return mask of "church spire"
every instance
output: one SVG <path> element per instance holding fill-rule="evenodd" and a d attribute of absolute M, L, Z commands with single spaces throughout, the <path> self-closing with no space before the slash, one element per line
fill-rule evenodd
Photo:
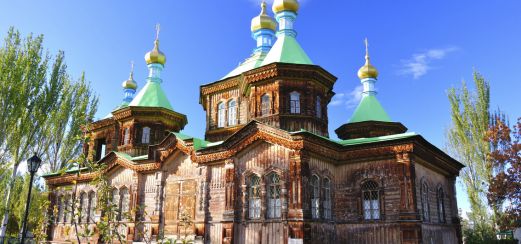
<path fill-rule="evenodd" d="M 272 17 L 267 14 L 267 5 L 265 1 L 262 1 L 261 6 L 261 10 L 259 15 L 254 17 L 251 21 L 251 26 L 252 38 L 256 41 L 257 45 L 253 52 L 253 54 L 241 63 L 234 69 L 222 78 L 220 79 L 225 79 L 231 77 L 239 75 L 244 72 L 254 69 L 260 66 L 268 53 L 271 49 L 274 42 L 277 23 Z"/>
<path fill-rule="evenodd" d="M 358 71 L 358 76 L 361 80 L 361 82 L 363 85 L 363 94 L 366 95 L 376 95 L 375 85 L 377 77 L 378 77 L 378 72 L 376 68 L 370 63 L 370 58 L 368 49 L 369 43 L 368 45 L 368 40 L 369 39 L 365 38 L 365 47 L 366 51 L 365 58 L 365 63 Z"/>
<path fill-rule="evenodd" d="M 271 49 L 275 35 L 275 31 L 276 29 L 277 23 L 272 17 L 268 15 L 266 10 L 267 6 L 266 2 L 262 0 L 261 6 L 261 10 L 260 14 L 252 19 L 251 24 L 252 38 L 257 41 L 257 46 L 254 52 L 263 52 L 267 53 Z"/>
<path fill-rule="evenodd" d="M 123 81 L 122 85 L 124 92 L 124 96 L 123 103 L 124 105 L 128 105 L 132 100 L 136 91 L 137 87 L 137 84 L 133 77 L 134 69 L 134 64 L 132 60 L 131 65 L 131 70 L 129 76 L 129 77 L 127 80 Z"/>
<path fill-rule="evenodd" d="M 275 0 L 272 7 L 273 12 L 276 14 L 276 18 L 279 23 L 279 33 L 283 35 L 288 35 L 294 37 L 296 37 L 297 34 L 293 27 L 294 22 L 297 16 L 297 13 L 299 8 L 299 4 L 297 0 Z"/>
<path fill-rule="evenodd" d="M 275 0 L 273 4 L 272 9 L 275 14 L 275 17 L 278 23 L 279 29 L 277 33 L 277 40 L 262 63 L 262 65 L 279 62 L 282 63 L 305 64 L 313 64 L 309 57 L 302 48 L 296 39 L 297 33 L 294 27 L 294 23 L 297 17 L 297 13 L 299 9 L 299 2 L 296 0 Z"/>
<path fill-rule="evenodd" d="M 161 86 L 162 81 L 161 75 L 166 59 L 165 55 L 159 50 L 159 32 L 160 28 L 158 23 L 156 26 L 156 37 L 154 43 L 154 48 L 149 52 L 145 55 L 145 60 L 149 71 L 146 84 L 138 93 L 129 105 L 129 106 L 142 107 L 160 107 L 168 109 L 174 111 L 164 91 Z"/>
<path fill-rule="evenodd" d="M 358 76 L 360 79 L 363 86 L 362 98 L 359 104 L 349 122 L 350 123 L 366 121 L 383 121 L 390 122 L 391 120 L 388 115 L 379 102 L 376 97 L 377 93 L 375 87 L 376 79 L 378 76 L 378 72 L 372 64 L 371 66 L 368 48 L 368 41 L 366 37 L 365 42 L 365 64 L 360 68 L 358 72 Z"/>
<path fill-rule="evenodd" d="M 152 50 L 146 53 L 145 58 L 149 71 L 149 75 L 147 79 L 150 82 L 157 82 L 161 83 L 162 81 L 161 77 L 161 73 L 163 69 L 166 62 L 166 57 L 159 49 L 159 39 L 160 25 L 156 23 L 156 37 L 154 42 L 154 46 Z"/>

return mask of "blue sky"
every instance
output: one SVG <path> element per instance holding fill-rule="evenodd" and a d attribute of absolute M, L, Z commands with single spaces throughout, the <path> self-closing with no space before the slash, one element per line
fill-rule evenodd
<path fill-rule="evenodd" d="M 517 60 L 521 55 L 521 1 L 512 0 L 490 1 L 386 1 L 304 0 L 296 24 L 299 42 L 313 61 L 339 78 L 333 90 L 337 93 L 329 107 L 329 128 L 332 136 L 334 130 L 349 119 L 358 101 L 360 88 L 356 72 L 364 61 L 363 39 L 368 36 L 372 61 L 380 73 L 377 86 L 379 100 L 393 120 L 400 121 L 412 131 L 419 133 L 441 149 L 445 146 L 444 134 L 450 123 L 449 105 L 446 95 L 447 89 L 460 86 L 462 80 L 471 81 L 473 69 L 480 71 L 491 83 L 492 108 L 500 108 L 513 119 L 521 116 L 521 108 L 518 95 L 521 90 L 521 63 Z M 135 62 L 135 77 L 139 86 L 143 87 L 147 71 L 143 55 L 152 48 L 156 23 L 161 23 L 160 48 L 167 56 L 167 62 L 163 75 L 163 86 L 175 110 L 187 115 L 189 123 L 183 132 L 203 138 L 205 126 L 204 112 L 198 102 L 200 85 L 218 80 L 250 54 L 255 43 L 250 36 L 250 19 L 259 13 L 258 1 L 250 0 L 216 1 L 69 1 L 65 0 L 47 1 L 2 1 L 0 11 L 0 38 L 4 37 L 9 27 L 14 26 L 25 34 L 32 33 L 45 35 L 45 45 L 51 53 L 64 49 L 69 69 L 76 78 L 84 71 L 100 98 L 98 117 L 103 117 L 119 104 L 123 96 L 121 82 L 128 77 L 131 60 Z M 458 205 L 468 210 L 466 198 L 458 185 Z"/>

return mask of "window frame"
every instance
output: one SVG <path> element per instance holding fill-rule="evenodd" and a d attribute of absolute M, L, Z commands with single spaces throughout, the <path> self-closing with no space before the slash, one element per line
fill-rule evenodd
<path fill-rule="evenodd" d="M 328 177 L 324 177 L 322 186 L 323 196 L 323 204 L 322 202 L 323 210 L 323 218 L 328 220 L 332 219 L 332 210 L 331 191 L 331 181 Z"/>
<path fill-rule="evenodd" d="M 253 219 L 251 220 L 260 219 L 262 207 L 261 206 L 261 179 L 258 175 L 254 174 L 253 174 L 248 177 L 247 191 L 248 197 L 248 219 Z"/>
<path fill-rule="evenodd" d="M 445 195 L 442 187 L 440 185 L 437 190 L 437 201 L 438 213 L 438 217 L 439 223 L 446 223 L 445 203 L 445 201 L 444 203 Z"/>
<path fill-rule="evenodd" d="M 360 187 L 361 191 L 361 201 L 362 219 L 365 221 L 377 221 L 382 219 L 381 199 L 383 194 L 381 193 L 380 184 L 374 180 L 370 179 L 363 181 Z"/>
<path fill-rule="evenodd" d="M 290 113 L 293 114 L 300 114 L 301 112 L 301 104 L 300 93 L 296 91 L 292 91 L 289 95 L 290 95 L 290 100 L 289 98 L 290 106 Z"/>
<path fill-rule="evenodd" d="M 87 223 L 94 222 L 94 217 L 96 205 L 96 194 L 94 191 L 90 191 L 88 195 L 88 212 Z"/>
<path fill-rule="evenodd" d="M 266 93 L 261 96 L 261 116 L 267 116 L 271 114 L 271 98 L 269 94 Z"/>
<path fill-rule="evenodd" d="M 320 219 L 320 178 L 317 174 L 313 174 L 310 180 L 310 191 L 311 211 L 311 218 L 317 220 L 315 219 Z"/>
<path fill-rule="evenodd" d="M 274 172 L 267 175 L 267 219 L 278 219 L 282 217 L 282 200 L 281 178 L 279 174 Z"/>
<path fill-rule="evenodd" d="M 430 213 L 429 193 L 429 187 L 427 182 L 423 180 L 420 191 L 421 195 L 422 216 L 423 221 L 425 222 L 429 222 L 431 218 Z"/>
<path fill-rule="evenodd" d="M 224 128 L 226 125 L 226 106 L 224 102 L 219 102 L 217 105 L 217 127 L 220 128 Z"/>
<path fill-rule="evenodd" d="M 146 126 L 142 128 L 142 132 L 141 143 L 144 144 L 149 144 L 150 142 L 151 132 L 151 128 L 148 126 Z"/>
<path fill-rule="evenodd" d="M 130 143 L 130 129 L 131 128 L 127 127 L 125 129 L 124 127 L 124 132 L 123 136 L 124 134 L 123 141 L 123 145 L 129 145 Z"/>
<path fill-rule="evenodd" d="M 228 122 L 228 126 L 234 126 L 238 124 L 237 121 L 237 102 L 235 99 L 231 99 L 227 104 L 228 104 L 228 114 L 227 118 Z"/>
<path fill-rule="evenodd" d="M 316 112 L 316 117 L 320 119 L 322 118 L 322 107 L 321 100 L 320 96 L 316 96 L 315 108 Z"/>
<path fill-rule="evenodd" d="M 123 188 L 119 189 L 119 205 L 118 220 L 123 221 L 123 220 L 127 220 L 125 215 L 130 212 L 130 192 L 128 188 L 126 187 L 121 187 Z"/>

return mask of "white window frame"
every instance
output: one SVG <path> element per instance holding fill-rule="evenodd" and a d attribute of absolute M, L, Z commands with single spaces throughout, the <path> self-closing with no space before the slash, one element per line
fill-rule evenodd
<path fill-rule="evenodd" d="M 119 192 L 120 196 L 120 209 L 119 213 L 118 220 L 126 220 L 125 215 L 129 213 L 130 209 L 130 193 L 128 188 L 124 187 L 122 188 L 121 188 Z"/>
<path fill-rule="evenodd" d="M 268 200 L 267 212 L 268 211 L 267 217 L 271 219 L 277 218 L 281 218 L 282 201 L 281 200 L 281 190 L 280 177 L 277 173 L 272 173 L 268 175 L 268 190 L 267 194 Z"/>
<path fill-rule="evenodd" d="M 301 113 L 300 108 L 300 93 L 298 92 L 294 91 L 290 93 L 290 113 L 293 114 L 299 114 Z"/>
<path fill-rule="evenodd" d="M 217 110 L 218 114 L 217 115 L 217 124 L 218 128 L 223 128 L 225 127 L 225 123 L 226 107 L 224 102 L 219 102 L 217 106 Z"/>
<path fill-rule="evenodd" d="M 256 175 L 251 175 L 248 179 L 248 213 L 249 219 L 259 219 L 261 214 L 261 188 L 260 177 Z"/>
<path fill-rule="evenodd" d="M 228 125 L 231 126 L 237 125 L 237 103 L 235 99 L 233 99 L 228 102 Z"/>
<path fill-rule="evenodd" d="M 129 128 L 125 128 L 124 133 L 124 145 L 126 145 L 130 144 L 130 130 Z"/>
<path fill-rule="evenodd" d="M 370 180 L 363 183 L 361 189 L 362 187 L 362 204 L 363 216 L 364 220 L 378 220 L 381 218 L 380 207 L 380 194 L 378 185 L 374 180 Z"/>

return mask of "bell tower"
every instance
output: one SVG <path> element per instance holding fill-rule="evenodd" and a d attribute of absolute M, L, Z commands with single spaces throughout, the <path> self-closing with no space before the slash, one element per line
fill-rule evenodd
<path fill-rule="evenodd" d="M 252 19 L 252 37 L 257 41 L 257 45 L 252 56 L 220 80 L 206 85 L 201 86 L 201 97 L 200 101 L 207 114 L 206 140 L 217 141 L 224 140 L 251 120 L 256 120 L 269 125 L 289 131 L 295 131 L 306 130 L 322 136 L 328 136 L 328 124 L 327 105 L 334 94 L 332 90 L 336 78 L 324 69 L 314 64 L 297 41 L 297 31 L 293 28 L 299 7 L 298 1 L 294 0 L 274 1 L 272 9 L 275 14 L 276 23 L 266 12 L 266 4 L 262 2 L 260 15 Z M 277 24 L 276 41 L 272 44 Z"/>

